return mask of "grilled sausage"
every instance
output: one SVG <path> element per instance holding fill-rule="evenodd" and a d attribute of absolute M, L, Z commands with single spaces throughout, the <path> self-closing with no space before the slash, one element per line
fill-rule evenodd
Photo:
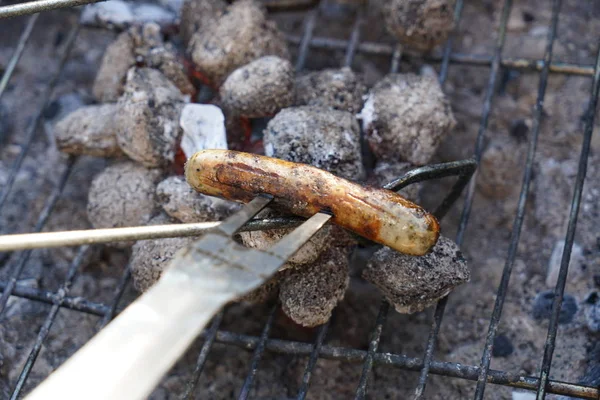
<path fill-rule="evenodd" d="M 253 154 L 224 150 L 203 150 L 193 155 L 186 164 L 185 171 L 187 181 L 196 190 L 204 194 L 241 202 L 248 202 L 260 193 L 273 195 L 274 199 L 273 206 L 283 209 L 300 216 L 309 217 L 321 211 L 330 211 L 333 215 L 333 222 L 372 241 L 382 244 L 409 255 L 425 255 L 436 243 L 439 236 L 439 225 L 434 216 L 428 213 L 422 208 L 390 190 L 365 187 L 338 177 L 328 172 L 311 166 Z"/>

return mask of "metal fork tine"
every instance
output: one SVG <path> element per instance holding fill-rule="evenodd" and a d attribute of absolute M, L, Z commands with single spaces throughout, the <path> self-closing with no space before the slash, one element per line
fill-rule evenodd
<path fill-rule="evenodd" d="M 262 251 L 244 247 L 233 240 L 232 235 L 250 219 L 271 202 L 272 197 L 258 196 L 237 213 L 228 219 L 213 233 L 209 233 L 176 254 L 157 283 L 128 307 L 28 396 L 27 400 L 34 400 L 61 397 L 67 399 L 98 399 L 129 400 L 146 398 L 162 377 L 188 347 L 209 321 L 225 304 L 258 287 L 265 282 L 313 235 L 328 222 L 332 215 L 317 213 L 270 249 Z"/>
<path fill-rule="evenodd" d="M 331 219 L 333 215 L 322 213 L 318 213 L 314 215 L 291 233 L 286 236 L 271 248 L 269 252 L 270 253 L 280 258 L 287 259 L 295 254 L 304 243 L 305 243 Z"/>
<path fill-rule="evenodd" d="M 248 203 L 239 211 L 225 220 L 217 229 L 227 236 L 231 236 L 237 232 L 243 225 L 251 219 L 270 203 L 273 199 L 273 197 L 268 195 L 259 195 L 250 202 Z"/>

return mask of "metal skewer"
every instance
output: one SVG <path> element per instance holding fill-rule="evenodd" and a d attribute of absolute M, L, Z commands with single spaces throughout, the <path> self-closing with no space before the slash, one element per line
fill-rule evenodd
<path fill-rule="evenodd" d="M 258 196 L 241 210 L 227 219 L 212 231 L 178 253 L 170 263 L 160 280 L 149 290 L 135 301 L 29 395 L 26 399 L 31 400 L 60 398 L 67 399 L 129 400 L 146 398 L 164 375 L 184 352 L 211 319 L 225 304 L 262 285 L 305 243 L 329 221 L 332 216 L 321 212 L 313 216 L 271 248 L 263 251 L 244 247 L 234 241 L 232 237 L 247 222 L 271 202 L 272 197 Z"/>

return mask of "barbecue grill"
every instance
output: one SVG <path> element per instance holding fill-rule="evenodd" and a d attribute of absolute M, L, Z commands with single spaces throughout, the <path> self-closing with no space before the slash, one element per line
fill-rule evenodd
<path fill-rule="evenodd" d="M 473 158 L 478 163 L 481 159 L 496 88 L 504 69 L 539 71 L 539 84 L 521 189 L 504 268 L 479 365 L 465 365 L 435 360 L 436 340 L 442 326 L 447 297 L 440 301 L 434 311 L 424 353 L 419 358 L 378 351 L 390 304 L 382 301 L 366 350 L 325 344 L 331 320 L 317 329 L 314 341 L 306 342 L 278 339 L 269 337 L 278 307 L 272 306 L 260 336 L 235 333 L 221 329 L 221 323 L 227 310 L 220 312 L 201 335 L 203 342 L 193 374 L 181 398 L 192 398 L 213 344 L 233 345 L 254 353 L 239 398 L 249 398 L 264 352 L 270 352 L 309 357 L 296 398 L 305 398 L 309 392 L 312 374 L 319 358 L 324 358 L 362 364 L 362 373 L 356 385 L 356 398 L 366 398 L 373 366 L 394 367 L 417 372 L 419 377 L 415 389 L 415 398 L 423 398 L 429 375 L 434 374 L 476 382 L 475 399 L 483 399 L 484 390 L 494 391 L 489 383 L 528 390 L 541 399 L 549 393 L 588 399 L 600 399 L 600 389 L 571 382 L 563 382 L 550 379 L 550 375 L 559 319 L 585 176 L 600 86 L 600 52 L 594 66 L 552 62 L 553 46 L 556 39 L 562 0 L 554 0 L 544 58 L 539 60 L 506 58 L 502 56 L 512 1 L 504 0 L 496 42 L 489 57 L 452 52 L 452 37 L 446 44 L 441 57 L 433 57 L 428 61 L 440 63 L 439 80 L 443 86 L 452 65 L 465 65 L 489 67 L 489 74 Z M 591 91 L 584 126 L 584 136 L 574 188 L 559 276 L 556 287 L 544 351 L 540 376 L 527 376 L 491 369 L 492 347 L 497 331 L 519 243 L 533 171 L 533 167 L 548 79 L 551 74 L 579 75 L 591 78 Z M 109 230 L 86 243 L 79 238 L 67 238 L 48 235 L 38 244 L 21 242 L 7 245 L 2 250 L 21 250 L 6 280 L 0 282 L 0 318 L 4 312 L 11 296 L 49 304 L 51 308 L 39 332 L 11 395 L 15 399 L 23 395 L 25 384 L 60 309 L 64 308 L 101 317 L 99 328 L 107 324 L 122 308 L 122 297 L 130 278 L 128 270 L 122 275 L 111 302 L 101 303 L 82 298 L 69 296 L 68 292 L 91 244 L 125 239 Z M 301 36 L 288 36 L 289 42 L 297 47 L 296 69 L 302 70 L 311 50 L 345 51 L 344 66 L 351 66 L 356 53 L 391 58 L 390 71 L 397 72 L 403 55 L 402 46 L 360 41 L 364 18 L 364 10 L 359 9 L 350 36 L 345 40 L 314 36 L 314 31 L 319 22 L 319 11 L 310 1 L 268 1 L 275 10 L 298 6 L 307 7 Z M 55 292 L 23 286 L 17 283 L 21 274 L 25 270 L 33 248 L 82 243 L 68 270 L 61 288 Z M 461 245 L 468 224 L 475 191 L 475 179 L 471 179 L 473 161 L 466 161 L 448 165 L 424 167 L 399 178 L 396 187 L 424 180 L 453 175 L 460 177 L 444 202 L 445 209 L 454 203 L 467 183 L 456 242 Z M 22 33 L 0 82 L 0 99 L 4 93 L 30 38 L 42 11 L 91 3 L 98 0 L 39 0 L 0 7 L 0 19 L 28 15 Z M 82 27 L 78 25 L 72 27 L 65 41 L 58 68 L 41 96 L 41 105 L 23 136 L 21 148 L 12 166 L 8 181 L 0 190 L 0 213 L 11 197 L 11 189 L 35 138 L 46 107 L 52 99 L 54 90 Z M 61 195 L 77 159 L 69 157 L 31 232 L 41 232 Z M 198 234 L 204 228 L 198 227 L 187 231 L 174 227 L 170 232 L 149 229 L 129 232 L 127 238 L 138 239 Z M 294 226 L 298 221 L 255 221 L 253 229 L 263 229 L 270 226 Z M 458 0 L 455 9 L 455 19 L 459 25 L 464 1 Z M 0 252 L 0 264 L 8 261 Z"/>

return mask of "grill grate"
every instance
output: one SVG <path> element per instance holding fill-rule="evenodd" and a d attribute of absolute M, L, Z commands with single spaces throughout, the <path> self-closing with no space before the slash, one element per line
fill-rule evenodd
<path fill-rule="evenodd" d="M 545 56 L 542 60 L 503 58 L 502 52 L 513 0 L 505 0 L 493 54 L 485 56 L 452 52 L 452 37 L 447 43 L 442 57 L 433 57 L 426 60 L 441 63 L 440 82 L 444 85 L 450 65 L 490 66 L 490 70 L 474 153 L 475 160 L 480 160 L 494 98 L 495 87 L 500 71 L 505 68 L 540 72 L 538 93 L 521 191 L 502 278 L 499 286 L 480 365 L 470 366 L 434 360 L 435 343 L 440 329 L 447 299 L 440 300 L 435 310 L 423 359 L 396 354 L 377 352 L 389 307 L 385 301 L 381 304 L 374 328 L 370 335 L 368 351 L 323 344 L 329 328 L 329 321 L 318 329 L 314 343 L 268 338 L 278 307 L 272 307 L 260 337 L 224 331 L 220 327 L 224 312 L 219 313 L 202 336 L 204 341 L 191 379 L 182 398 L 191 398 L 214 342 L 231 345 L 254 351 L 250 369 L 238 398 L 248 398 L 264 351 L 295 355 L 309 356 L 297 397 L 302 400 L 308 393 L 311 376 L 319 357 L 348 362 L 362 362 L 362 372 L 356 391 L 356 398 L 364 398 L 367 393 L 369 377 L 374 364 L 421 372 L 415 394 L 416 398 L 422 398 L 429 373 L 477 381 L 475 399 L 482 399 L 487 382 L 535 391 L 541 400 L 547 392 L 589 399 L 599 399 L 600 392 L 597 388 L 550 380 L 549 375 L 558 326 L 558 316 L 563 296 L 580 203 L 600 86 L 600 51 L 595 66 L 552 62 L 552 55 L 560 14 L 561 0 L 554 0 Z M 545 347 L 540 377 L 536 378 L 490 369 L 491 348 L 500 319 L 519 242 L 532 175 L 534 159 L 542 114 L 542 106 L 550 73 L 589 76 L 593 81 L 584 128 L 584 137 L 572 201 L 560 271 Z M 130 278 L 129 270 L 125 271 L 116 288 L 110 305 L 69 296 L 69 289 L 88 250 L 88 246 L 81 246 L 71 264 L 61 288 L 56 292 L 19 286 L 17 281 L 27 262 L 32 250 L 22 251 L 7 280 L 0 283 L 0 319 L 5 312 L 9 296 L 16 296 L 52 305 L 41 328 L 10 398 L 15 400 L 20 394 L 60 308 L 65 308 L 102 317 L 98 329 L 110 321 L 118 311 L 121 299 Z M 296 69 L 302 70 L 311 49 L 345 50 L 343 66 L 351 66 L 356 53 L 391 56 L 390 71 L 396 72 L 402 55 L 402 47 L 370 42 L 359 42 L 364 13 L 357 13 L 349 41 L 312 36 L 319 16 L 316 8 L 305 13 L 303 36 L 288 36 L 289 42 L 299 46 Z M 25 134 L 24 144 L 10 172 L 8 181 L 0 193 L 0 213 L 7 200 L 16 177 L 36 135 L 38 126 L 63 71 L 81 27 L 75 25 L 68 35 L 58 69 L 42 95 L 42 104 Z M 43 0 L 0 7 L 0 18 L 89 3 L 97 0 Z M 0 82 L 0 99 L 13 74 L 38 18 L 38 14 L 29 17 L 19 41 Z M 54 189 L 48 198 L 34 228 L 35 233 L 42 230 L 68 179 L 76 159 L 69 158 Z M 456 239 L 459 245 L 463 242 L 475 191 L 475 178 L 469 184 Z M 459 25 L 464 1 L 457 0 L 455 19 Z"/>

